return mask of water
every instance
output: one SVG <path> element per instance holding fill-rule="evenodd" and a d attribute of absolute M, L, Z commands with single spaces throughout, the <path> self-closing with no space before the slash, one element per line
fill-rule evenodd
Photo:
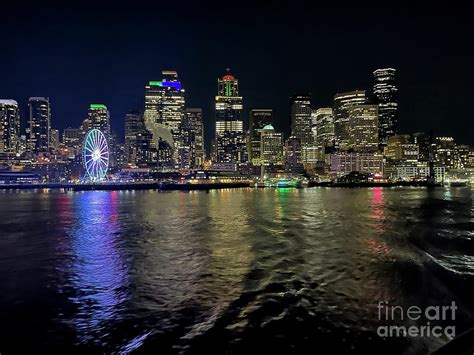
<path fill-rule="evenodd" d="M 385 338 L 378 337 L 375 329 L 383 323 L 378 319 L 377 304 L 381 301 L 403 306 L 447 305 L 454 300 L 458 307 L 454 324 L 458 333 L 474 325 L 474 211 L 471 188 L 434 189 L 412 188 L 333 189 L 239 189 L 187 192 L 91 192 L 33 191 L 0 193 L 0 316 L 1 322 L 0 353 L 18 353 L 33 349 L 37 351 L 110 353 L 135 351 L 139 353 L 316 353 L 347 354 L 351 353 L 424 354 L 447 342 L 447 337 Z"/>

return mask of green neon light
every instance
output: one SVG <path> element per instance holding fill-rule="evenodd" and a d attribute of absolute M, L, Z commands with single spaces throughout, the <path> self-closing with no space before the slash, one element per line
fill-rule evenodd
<path fill-rule="evenodd" d="M 226 96 L 231 96 L 231 90 L 230 83 L 226 83 Z"/>
<path fill-rule="evenodd" d="M 161 81 L 149 81 L 149 85 L 152 86 L 161 86 L 159 87 L 163 86 Z"/>
<path fill-rule="evenodd" d="M 107 109 L 107 106 L 103 104 L 90 104 L 90 108 L 93 109 Z"/>

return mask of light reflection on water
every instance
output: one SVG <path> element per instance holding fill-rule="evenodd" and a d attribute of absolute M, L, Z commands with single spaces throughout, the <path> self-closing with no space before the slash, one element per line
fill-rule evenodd
<path fill-rule="evenodd" d="M 73 257 L 70 267 L 70 285 L 78 291 L 70 299 L 74 304 L 78 305 L 77 314 L 72 321 L 81 341 L 89 341 L 104 330 L 104 322 L 108 320 L 120 320 L 120 306 L 127 298 L 128 271 L 120 247 L 120 221 L 118 217 L 118 191 L 80 194 L 74 200 L 73 208 L 76 218 L 69 230 Z"/>
<path fill-rule="evenodd" d="M 471 191 L 467 189 L 450 191 L 417 189 L 234 189 L 188 192 L 131 192 L 29 193 L 0 195 L 0 209 L 5 217 L 0 223 L 1 239 L 0 271 L 6 276 L 2 283 L 6 291 L 0 302 L 1 315 L 11 323 L 11 339 L 15 339 L 13 331 L 36 318 L 46 329 L 34 325 L 22 335 L 31 338 L 36 331 L 35 341 L 50 349 L 110 352 L 134 350 L 150 351 L 223 353 L 227 350 L 239 353 L 251 350 L 283 351 L 314 344 L 332 343 L 338 353 L 349 353 L 357 349 L 382 349 L 389 354 L 408 349 L 432 349 L 440 343 L 429 339 L 410 341 L 392 340 L 390 347 L 373 336 L 377 322 L 375 305 L 383 299 L 402 305 L 433 303 L 454 299 L 463 305 L 461 325 L 465 326 L 473 317 L 468 288 L 472 283 L 472 239 L 473 224 Z M 40 312 L 35 305 L 47 302 L 47 307 Z M 20 312 L 29 306 L 31 315 Z"/>

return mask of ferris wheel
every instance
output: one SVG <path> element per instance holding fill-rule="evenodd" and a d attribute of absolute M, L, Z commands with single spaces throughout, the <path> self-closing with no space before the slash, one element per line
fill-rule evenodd
<path fill-rule="evenodd" d="M 100 130 L 96 129 L 89 130 L 85 137 L 83 147 L 83 159 L 86 172 L 86 178 L 87 178 L 93 181 L 99 181 L 105 178 L 108 169 L 109 161 L 109 151 L 106 138 Z"/>

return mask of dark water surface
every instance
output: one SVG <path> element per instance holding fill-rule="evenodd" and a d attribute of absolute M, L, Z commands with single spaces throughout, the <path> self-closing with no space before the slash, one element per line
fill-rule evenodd
<path fill-rule="evenodd" d="M 188 192 L 89 192 L 33 191 L 0 193 L 0 353 L 43 352 L 109 353 L 113 352 L 235 354 L 245 353 L 396 354 L 424 354 L 447 342 L 447 337 L 380 338 L 375 331 L 383 322 L 378 319 L 377 304 L 382 301 L 405 307 L 449 304 L 454 300 L 458 308 L 454 324 L 458 334 L 474 325 L 474 211 L 471 188 L 425 189 L 421 188 L 313 189 L 242 189 Z"/>

